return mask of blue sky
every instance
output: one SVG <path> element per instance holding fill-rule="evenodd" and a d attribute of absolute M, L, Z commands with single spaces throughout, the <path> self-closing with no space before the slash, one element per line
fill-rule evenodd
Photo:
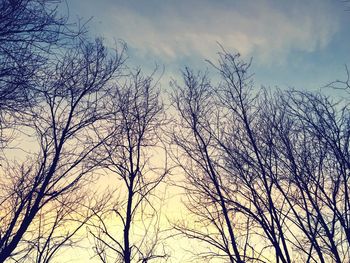
<path fill-rule="evenodd" d="M 186 65 L 202 69 L 208 66 L 203 60 L 207 58 L 214 60 L 219 49 L 218 42 L 224 46 L 226 50 L 241 53 L 244 58 L 253 57 L 253 69 L 257 85 L 276 86 L 283 88 L 290 87 L 301 89 L 316 89 L 333 80 L 345 77 L 344 64 L 350 64 L 350 11 L 346 11 L 350 4 L 340 0 L 297 0 L 293 1 L 283 0 L 223 0 L 219 1 L 211 0 L 124 0 L 70 0 L 69 5 L 71 17 L 93 18 L 90 24 L 91 31 L 95 34 L 102 36 L 108 41 L 115 39 L 122 39 L 128 44 L 131 63 L 150 69 L 154 67 L 155 63 L 166 68 L 162 83 L 166 83 L 170 76 L 176 77 L 181 69 Z"/>

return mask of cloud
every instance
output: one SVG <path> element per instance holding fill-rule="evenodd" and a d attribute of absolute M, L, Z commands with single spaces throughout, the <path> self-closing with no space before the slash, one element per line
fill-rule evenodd
<path fill-rule="evenodd" d="M 238 51 L 245 56 L 253 56 L 263 63 L 283 61 L 293 51 L 311 52 L 327 47 L 338 28 L 337 16 L 329 1 L 272 1 L 263 0 L 247 1 L 211 1 L 207 0 L 147 1 L 111 1 L 105 0 L 98 4 L 105 7 L 99 11 L 97 6 L 94 10 L 95 18 L 102 21 L 100 30 L 104 31 L 106 35 L 123 39 L 141 55 L 151 54 L 166 60 L 170 60 L 193 55 L 209 58 L 213 57 L 218 49 L 217 42 L 221 43 L 226 49 Z"/>

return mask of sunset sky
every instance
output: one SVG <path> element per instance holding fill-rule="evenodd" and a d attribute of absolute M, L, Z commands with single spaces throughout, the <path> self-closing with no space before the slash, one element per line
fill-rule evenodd
<path fill-rule="evenodd" d="M 282 88 L 293 87 L 299 89 L 315 90 L 337 79 L 346 78 L 345 65 L 350 63 L 350 2 L 338 0 L 297 0 L 293 1 L 281 0 L 217 0 L 147 0 L 142 1 L 130 0 L 72 0 L 67 2 L 71 19 L 81 18 L 85 20 L 92 18 L 89 24 L 89 34 L 102 36 L 111 45 L 115 39 L 125 41 L 128 46 L 128 54 L 132 65 L 151 70 L 157 65 L 165 70 L 161 83 L 163 89 L 169 89 L 169 79 L 179 77 L 180 70 L 186 66 L 204 70 L 209 66 L 205 59 L 215 61 L 217 53 L 220 49 L 218 42 L 228 51 L 241 53 L 244 59 L 253 58 L 252 71 L 255 75 L 256 86 L 278 87 Z M 180 253 L 176 251 L 171 262 L 185 262 Z M 89 259 L 89 254 L 77 256 L 71 261 L 75 263 L 78 257 Z"/>
<path fill-rule="evenodd" d="M 0 262 L 37 263 L 259 263 L 305 263 L 350 262 L 350 0 L 0 0 Z"/>
<path fill-rule="evenodd" d="M 93 18 L 89 25 L 92 31 L 110 41 L 121 39 L 128 44 L 131 60 L 138 66 L 153 68 L 155 64 L 165 67 L 164 84 L 170 76 L 174 77 L 185 65 L 203 69 L 209 65 L 203 63 L 205 58 L 214 59 L 219 48 L 217 41 L 229 51 L 238 51 L 246 58 L 253 57 L 253 69 L 257 85 L 315 89 L 333 80 L 345 77 L 344 65 L 350 61 L 350 10 L 350 4 L 340 0 L 279 1 L 273 0 L 246 1 L 242 0 L 223 0 L 217 1 L 203 0 L 149 1 L 93 0 L 72 0 L 68 2 L 71 18 Z"/>

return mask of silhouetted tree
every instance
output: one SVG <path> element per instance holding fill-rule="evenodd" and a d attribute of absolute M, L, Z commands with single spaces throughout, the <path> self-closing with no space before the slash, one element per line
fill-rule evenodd
<path fill-rule="evenodd" d="M 153 75 L 145 76 L 138 70 L 125 77 L 125 82 L 115 86 L 111 93 L 110 101 L 106 104 L 106 108 L 113 114 L 106 124 L 107 133 L 112 135 L 104 141 L 103 146 L 97 153 L 96 159 L 99 160 L 100 166 L 108 172 L 114 178 L 113 183 L 117 188 L 118 195 L 112 202 L 112 209 L 98 215 L 100 219 L 90 231 L 95 239 L 95 251 L 102 262 L 149 262 L 168 258 L 159 240 L 159 224 L 160 216 L 157 210 L 157 197 L 154 196 L 154 192 L 168 172 L 165 153 L 160 140 L 160 130 L 165 121 L 162 102 L 160 100 L 157 84 L 153 79 Z"/>
<path fill-rule="evenodd" d="M 3 133 L 3 129 L 9 125 L 9 118 L 6 114 L 22 111 L 30 104 L 34 102 L 32 90 L 35 87 L 33 82 L 40 67 L 44 64 L 55 45 L 57 47 L 77 36 L 84 31 L 83 27 L 74 29 L 69 25 L 67 16 L 62 15 L 58 15 L 57 9 L 60 1 L 54 0 L 2 0 L 0 3 L 0 107 L 0 125 L 2 134 L 0 139 L 2 143 L 6 142 L 6 138 Z"/>
<path fill-rule="evenodd" d="M 25 160 L 11 169 L 4 169 L 0 182 L 1 186 L 0 199 L 1 210 L 0 225 L 0 262 L 17 255 L 17 249 L 21 252 L 23 242 L 28 243 L 27 233 L 31 231 L 35 221 L 40 219 L 40 212 L 50 208 L 55 209 L 55 204 L 66 197 L 73 202 L 75 193 L 89 177 L 95 167 L 89 163 L 85 161 L 94 150 L 102 145 L 104 138 L 95 136 L 96 132 L 109 113 L 105 110 L 104 103 L 108 94 L 108 87 L 115 77 L 119 75 L 123 60 L 122 53 L 116 51 L 112 53 L 103 45 L 102 41 L 98 39 L 94 42 L 79 41 L 74 48 L 66 51 L 61 57 L 57 57 L 45 66 L 36 83 L 35 95 L 39 103 L 31 105 L 30 109 L 21 121 L 23 134 L 36 139 Z"/>
<path fill-rule="evenodd" d="M 241 244 L 248 240 L 248 235 L 244 237 L 241 231 L 238 235 L 239 227 L 239 223 L 246 224 L 243 221 L 239 222 L 236 217 L 236 213 L 231 208 L 227 200 L 229 200 L 229 194 L 226 190 L 229 182 L 226 179 L 226 173 L 221 164 L 222 160 L 212 133 L 219 127 L 215 127 L 218 115 L 218 109 L 214 97 L 215 93 L 206 75 L 195 74 L 187 68 L 183 73 L 184 85 L 182 86 L 174 82 L 172 86 L 176 90 L 173 97 L 175 106 L 179 114 L 179 122 L 175 124 L 175 132 L 173 135 L 173 143 L 181 149 L 180 153 L 175 150 L 176 154 L 175 159 L 186 175 L 186 182 L 184 186 L 188 196 L 187 208 L 198 217 L 198 224 L 190 228 L 185 224 L 176 224 L 175 228 L 189 238 L 193 238 L 208 243 L 213 249 L 202 254 L 208 259 L 214 257 L 227 257 L 230 262 L 244 262 L 247 256 L 245 245 L 241 246 Z M 236 187 L 231 184 L 232 189 Z"/>
<path fill-rule="evenodd" d="M 81 247 L 81 242 L 86 238 L 85 227 L 89 221 L 93 218 L 96 212 L 104 209 L 108 195 L 103 195 L 98 199 L 92 194 L 91 190 L 77 189 L 69 195 L 60 196 L 47 207 L 40 210 L 36 218 L 28 230 L 16 252 L 12 257 L 17 262 L 24 262 L 47 263 L 56 260 L 69 250 L 73 250 Z"/>
<path fill-rule="evenodd" d="M 295 91 L 283 95 L 281 105 L 284 105 L 284 118 L 294 125 L 287 129 L 277 125 L 283 152 L 278 148 L 279 157 L 285 161 L 279 166 L 285 168 L 288 179 L 293 188 L 292 196 L 290 197 L 293 214 L 291 220 L 305 233 L 308 242 L 302 242 L 306 239 L 298 240 L 300 251 L 310 246 L 309 257 L 313 256 L 313 250 L 317 254 L 312 259 L 316 262 L 327 262 L 331 260 L 337 262 L 349 261 L 349 234 L 348 230 L 349 218 L 348 210 L 349 204 L 348 194 L 349 190 L 348 166 L 349 142 L 350 133 L 349 124 L 349 105 L 345 103 L 335 103 L 324 95 Z"/>
<path fill-rule="evenodd" d="M 241 60 L 239 56 L 222 51 L 217 64 L 210 63 L 220 77 L 220 83 L 214 86 L 205 75 L 197 75 L 188 70 L 184 72 L 184 85 L 173 85 L 176 91 L 175 103 L 180 119 L 172 140 L 181 150 L 175 157 L 187 178 L 187 183 L 183 187 L 187 190 L 188 196 L 187 208 L 198 217 L 199 226 L 191 227 L 185 224 L 176 224 L 174 228 L 189 238 L 194 238 L 210 244 L 211 249 L 205 252 L 203 256 L 221 258 L 220 251 L 233 262 L 241 260 L 245 262 L 269 261 L 272 257 L 278 262 L 291 262 L 298 260 L 305 262 L 343 262 L 349 259 L 348 221 L 349 201 L 348 197 L 349 187 L 348 171 L 349 143 L 349 104 L 345 101 L 334 103 L 327 97 L 319 93 L 288 91 L 280 91 L 270 92 L 265 89 L 254 89 L 252 76 L 249 72 L 250 64 Z M 338 88 L 348 89 L 347 81 L 337 81 Z"/>

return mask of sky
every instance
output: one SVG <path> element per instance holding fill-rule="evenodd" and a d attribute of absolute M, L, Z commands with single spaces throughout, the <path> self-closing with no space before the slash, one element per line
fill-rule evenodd
<path fill-rule="evenodd" d="M 161 82 L 162 88 L 169 89 L 170 78 L 178 79 L 180 75 L 180 70 L 187 66 L 203 70 L 210 67 L 205 59 L 215 61 L 221 44 L 228 52 L 239 52 L 245 60 L 253 59 L 252 70 L 257 86 L 286 88 L 290 87 L 299 89 L 316 90 L 337 79 L 346 78 L 345 64 L 350 64 L 350 3 L 340 0 L 172 0 L 67 0 L 71 19 L 82 18 L 86 20 L 92 18 L 88 25 L 91 35 L 101 36 L 110 44 L 117 40 L 125 41 L 128 46 L 129 63 L 151 72 L 156 65 L 165 70 Z M 182 259 L 174 262 L 186 262 Z M 81 254 L 76 256 L 82 258 Z"/>
<path fill-rule="evenodd" d="M 205 60 L 215 61 L 220 50 L 220 45 L 230 52 L 239 52 L 246 61 L 253 59 L 252 69 L 256 86 L 264 86 L 272 89 L 276 87 L 284 89 L 290 87 L 299 89 L 316 90 L 337 79 L 346 79 L 345 65 L 348 64 L 350 70 L 350 0 L 66 0 L 66 5 L 61 6 L 63 12 L 69 11 L 70 19 L 75 22 L 79 17 L 84 21 L 91 19 L 88 24 L 90 35 L 103 37 L 110 46 L 116 41 L 124 41 L 128 46 L 129 65 L 138 66 L 151 73 L 157 64 L 164 72 L 161 82 L 162 88 L 170 90 L 169 81 L 180 77 L 180 71 L 186 66 L 203 70 L 211 67 Z M 86 240 L 86 249 L 72 249 L 65 260 L 58 258 L 57 262 L 98 262 L 96 258 L 92 259 L 91 240 Z M 172 262 L 191 262 L 191 258 L 186 261 L 187 255 L 183 255 L 175 250 L 190 248 L 188 241 L 170 240 L 170 246 L 173 251 Z M 174 191 L 166 202 L 172 208 L 166 208 L 167 216 L 174 214 L 186 215 L 186 211 L 178 209 L 174 204 L 179 202 L 180 198 Z M 31 145 L 33 141 L 24 140 L 27 145 Z M 21 156 L 14 151 L 13 155 L 17 158 Z M 328 88 L 328 93 L 337 92 Z M 103 178 L 104 182 L 109 182 Z"/>
<path fill-rule="evenodd" d="M 259 86 L 305 89 L 317 89 L 336 79 L 343 79 L 345 75 L 344 65 L 350 62 L 350 10 L 350 3 L 340 0 L 222 0 L 104 0 L 69 0 L 68 5 L 71 18 L 93 19 L 89 22 L 90 33 L 103 37 L 109 44 L 116 40 L 122 40 L 127 43 L 131 64 L 151 70 L 157 65 L 165 69 L 162 82 L 166 84 L 170 78 L 177 78 L 183 66 L 190 66 L 196 69 L 205 69 L 209 66 L 204 59 L 215 60 L 220 49 L 218 42 L 229 52 L 239 52 L 245 60 L 253 58 L 252 70 L 255 75 L 255 83 Z"/>

